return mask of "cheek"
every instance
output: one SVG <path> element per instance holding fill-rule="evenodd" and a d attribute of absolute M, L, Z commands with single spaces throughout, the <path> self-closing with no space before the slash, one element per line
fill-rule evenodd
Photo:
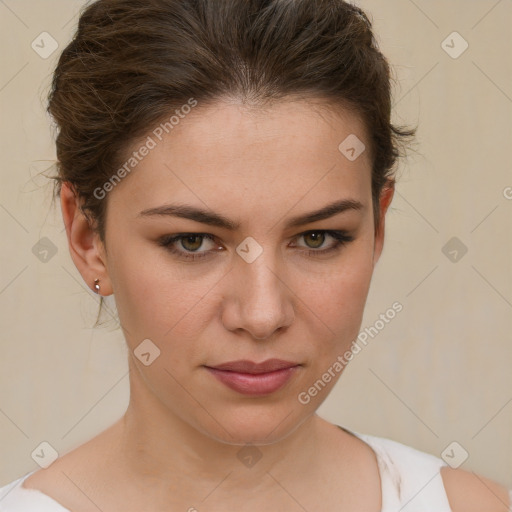
<path fill-rule="evenodd" d="M 138 249 L 134 243 L 131 252 L 117 255 L 113 252 L 112 260 L 115 264 L 115 271 L 109 273 L 114 287 L 116 304 L 121 324 L 126 331 L 127 341 L 132 348 L 146 338 L 153 339 L 162 349 L 175 338 L 193 338 L 195 334 L 200 332 L 212 313 L 212 307 L 205 295 L 221 277 L 211 273 L 202 275 L 180 267 L 158 249 Z"/>
<path fill-rule="evenodd" d="M 113 269 L 110 274 L 114 288 L 116 303 L 120 322 L 125 329 L 128 342 L 132 348 L 146 338 L 153 339 L 162 349 L 172 344 L 174 351 L 192 351 L 196 349 L 194 342 L 218 316 L 222 307 L 230 307 L 230 304 L 221 304 L 222 290 L 229 285 L 230 275 L 224 275 L 226 269 L 205 263 L 179 264 L 166 254 L 164 249 L 132 241 L 126 245 L 131 248 L 129 252 L 121 248 L 112 248 Z M 334 338 L 337 349 L 341 343 L 349 344 L 358 333 L 373 270 L 372 241 L 368 236 L 359 236 L 335 260 L 302 264 L 289 264 L 283 277 L 286 284 L 283 290 L 295 304 L 296 323 L 303 326 L 312 337 L 332 340 L 328 345 L 332 348 Z M 189 340 L 179 347 L 174 346 L 172 339 Z"/>
<path fill-rule="evenodd" d="M 354 246 L 345 258 L 340 258 L 340 264 L 321 277 L 309 278 L 303 282 L 301 296 L 310 311 L 309 315 L 311 319 L 317 318 L 321 321 L 316 323 L 321 326 L 323 343 L 317 349 L 319 358 L 332 358 L 344 352 L 358 335 L 361 324 L 373 272 L 373 259 L 371 250 L 372 246 L 362 241 L 358 247 Z"/>

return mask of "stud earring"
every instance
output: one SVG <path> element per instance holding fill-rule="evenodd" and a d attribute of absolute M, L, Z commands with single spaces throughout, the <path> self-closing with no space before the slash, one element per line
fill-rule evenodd
<path fill-rule="evenodd" d="M 94 283 L 95 291 L 98 295 L 99 294 L 100 288 L 99 281 L 98 277 L 97 279 L 95 279 Z"/>

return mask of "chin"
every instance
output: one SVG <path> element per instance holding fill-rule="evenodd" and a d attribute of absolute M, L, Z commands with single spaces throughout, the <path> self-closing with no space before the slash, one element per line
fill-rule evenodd
<path fill-rule="evenodd" d="M 217 422 L 213 420 L 201 424 L 199 430 L 207 436 L 221 443 L 233 445 L 244 445 L 249 444 L 262 446 L 275 444 L 285 439 L 295 431 L 308 417 L 303 410 L 288 412 L 286 408 L 281 406 L 274 411 L 252 411 L 244 413 L 239 411 L 234 415 L 225 414 L 221 415 L 222 421 Z"/>

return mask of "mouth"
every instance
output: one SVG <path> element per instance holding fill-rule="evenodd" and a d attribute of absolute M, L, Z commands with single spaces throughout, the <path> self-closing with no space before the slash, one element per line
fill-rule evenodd
<path fill-rule="evenodd" d="M 213 367 L 205 366 L 208 371 L 221 382 L 231 389 L 245 395 L 260 396 L 271 394 L 282 388 L 291 378 L 301 366 L 300 364 L 293 362 L 276 359 L 270 359 L 260 363 L 244 360 L 227 362 Z"/>

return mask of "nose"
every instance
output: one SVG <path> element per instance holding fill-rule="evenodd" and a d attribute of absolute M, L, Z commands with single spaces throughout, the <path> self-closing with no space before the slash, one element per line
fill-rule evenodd
<path fill-rule="evenodd" d="M 225 328 L 231 331 L 243 330 L 248 332 L 254 339 L 261 340 L 270 338 L 278 329 L 288 327 L 294 321 L 294 294 L 286 284 L 283 271 L 275 263 L 264 251 L 254 262 L 248 263 L 240 258 L 230 273 L 228 281 L 226 282 L 227 290 L 224 295 L 225 300 L 223 305 L 222 320 Z"/>

